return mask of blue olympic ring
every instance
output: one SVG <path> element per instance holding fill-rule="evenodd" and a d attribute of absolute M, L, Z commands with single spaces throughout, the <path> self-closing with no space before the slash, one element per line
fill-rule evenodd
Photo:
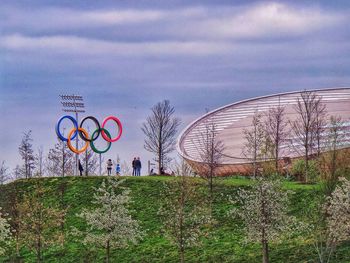
<path fill-rule="evenodd" d="M 73 139 L 77 136 L 78 132 L 78 124 L 76 120 L 72 116 L 66 115 L 62 117 L 61 117 L 57 123 L 55 128 L 57 136 L 63 141 L 68 141 L 68 138 L 65 138 L 61 133 L 59 128 L 62 121 L 67 118 L 68 119 L 72 121 L 75 129 L 75 131 L 71 139 Z"/>

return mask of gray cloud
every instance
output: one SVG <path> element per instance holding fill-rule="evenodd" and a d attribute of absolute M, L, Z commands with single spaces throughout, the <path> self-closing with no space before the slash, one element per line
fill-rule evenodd
<path fill-rule="evenodd" d="M 148 6 L 127 1 L 118 4 L 114 1 L 87 5 L 85 1 L 34 1 L 33 7 L 8 1 L 0 9 L 0 15 L 6 18 L 1 25 L 0 46 L 0 110 L 3 117 L 0 128 L 0 146 L 8 151 L 0 151 L 0 160 L 6 159 L 12 167 L 19 162 L 17 148 L 23 131 L 32 129 L 36 147 L 43 144 L 46 150 L 55 143 L 54 124 L 62 114 L 58 99 L 60 93 L 80 93 L 85 97 L 87 112 L 101 119 L 107 115 L 114 114 L 121 118 L 125 126 L 125 133 L 122 140 L 113 147 L 108 156 L 115 158 L 117 153 L 124 159 L 128 160 L 139 154 L 144 160 L 151 159 L 150 154 L 143 150 L 143 137 L 140 127 L 153 104 L 163 99 L 170 99 L 183 121 L 182 128 L 205 112 L 205 108 L 211 109 L 245 98 L 292 90 L 338 86 L 348 86 L 350 79 L 350 56 L 349 9 L 321 1 L 314 5 L 294 1 L 264 2 L 252 2 L 242 1 L 234 5 L 229 1 L 200 1 L 190 5 L 188 1 L 152 1 Z"/>

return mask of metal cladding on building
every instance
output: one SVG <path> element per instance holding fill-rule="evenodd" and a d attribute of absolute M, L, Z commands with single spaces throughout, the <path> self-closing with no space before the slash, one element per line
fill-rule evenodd
<path fill-rule="evenodd" d="M 180 135 L 177 142 L 177 149 L 179 153 L 195 170 L 200 171 L 204 167 L 200 153 L 201 144 L 199 138 L 203 133 L 209 123 L 214 123 L 217 134 L 217 139 L 223 142 L 224 146 L 224 154 L 219 166 L 216 170 L 216 175 L 230 175 L 239 173 L 244 174 L 248 172 L 251 166 L 251 160 L 246 157 L 243 152 L 245 142 L 244 131 L 252 128 L 252 119 L 255 113 L 261 113 L 263 117 L 271 107 L 284 106 L 285 110 L 285 116 L 288 120 L 287 130 L 291 130 L 291 124 L 298 116 L 295 107 L 297 103 L 297 98 L 301 99 L 301 95 L 302 91 L 277 94 L 249 99 L 227 105 L 212 111 L 199 118 L 190 124 Z M 350 125 L 350 88 L 334 88 L 328 89 L 311 90 L 321 98 L 322 103 L 326 105 L 327 119 L 331 116 L 340 116 L 347 127 L 348 138 L 343 147 L 345 148 L 350 147 L 349 139 L 350 135 L 349 129 Z M 281 159 L 292 159 L 302 156 L 301 145 L 297 145 L 291 133 L 281 146 L 280 151 Z"/>

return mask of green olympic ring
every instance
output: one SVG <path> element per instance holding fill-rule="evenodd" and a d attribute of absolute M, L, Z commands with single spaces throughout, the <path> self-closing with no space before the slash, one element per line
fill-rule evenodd
<path fill-rule="evenodd" d="M 91 149 L 96 153 L 101 154 L 106 152 L 110 149 L 111 145 L 111 142 L 108 142 L 108 145 L 106 149 L 104 150 L 99 150 L 94 146 L 94 142 L 92 139 L 90 142 Z M 93 133 L 91 137 L 91 138 L 95 138 L 94 137 L 96 133 L 101 133 L 99 132 L 104 131 L 107 135 L 110 140 L 111 138 L 111 136 L 109 132 L 104 128 L 97 128 Z"/>

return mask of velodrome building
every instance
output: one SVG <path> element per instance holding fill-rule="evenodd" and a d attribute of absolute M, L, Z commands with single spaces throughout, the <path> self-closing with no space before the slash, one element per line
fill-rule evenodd
<path fill-rule="evenodd" d="M 298 115 L 295 109 L 297 103 L 297 99 L 301 97 L 301 91 L 276 94 L 253 98 L 233 103 L 214 110 L 197 119 L 187 126 L 178 138 L 177 145 L 177 149 L 179 153 L 195 170 L 200 171 L 203 165 L 199 151 L 200 145 L 198 138 L 206 128 L 207 123 L 214 123 L 217 133 L 217 139 L 223 142 L 224 146 L 223 156 L 220 162 L 220 166 L 216 170 L 216 175 L 246 174 L 249 170 L 251 166 L 251 161 L 244 156 L 243 151 L 245 142 L 244 133 L 244 129 L 250 129 L 252 124 L 252 118 L 256 112 L 264 114 L 272 107 L 284 106 L 285 110 L 285 117 L 291 122 L 296 119 Z M 350 147 L 350 134 L 349 130 L 350 126 L 350 88 L 334 88 L 328 89 L 311 90 L 321 98 L 322 102 L 326 107 L 327 116 L 340 116 L 347 127 L 347 140 L 343 145 L 344 148 Z M 293 135 L 287 135 L 291 136 L 281 145 L 280 152 L 281 159 L 287 159 L 292 160 L 301 156 L 301 151 L 296 150 L 297 145 L 293 145 Z M 291 129 L 290 123 L 286 129 Z"/>

